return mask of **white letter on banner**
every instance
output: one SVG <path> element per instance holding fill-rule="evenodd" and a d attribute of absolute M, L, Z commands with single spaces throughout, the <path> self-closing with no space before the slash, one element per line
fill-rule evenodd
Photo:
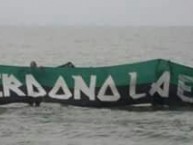
<path fill-rule="evenodd" d="M 31 74 L 27 74 L 29 75 L 26 75 L 26 84 L 28 96 L 33 97 L 38 97 L 45 96 L 46 95 L 46 91 L 44 89 Z M 34 90 L 34 86 L 37 90 L 37 91 Z"/>
<path fill-rule="evenodd" d="M 0 97 L 3 97 L 3 94 L 1 90 L 0 93 Z M 0 80 L 1 78 L 1 73 L 0 75 Z"/>
<path fill-rule="evenodd" d="M 193 78 L 188 76 L 182 75 L 179 76 L 178 87 L 177 94 L 182 101 L 186 102 L 193 103 L 193 98 L 191 98 L 187 96 L 184 95 L 185 90 L 187 92 L 191 92 L 191 87 L 185 84 L 186 83 L 193 83 Z"/>
<path fill-rule="evenodd" d="M 146 94 L 145 93 L 137 94 L 136 93 L 136 87 L 137 77 L 137 73 L 135 72 L 131 72 L 133 73 L 129 73 L 130 77 L 131 77 L 130 82 L 130 86 L 129 95 L 134 99 L 138 99 L 146 96 Z"/>
<path fill-rule="evenodd" d="M 72 94 L 69 89 L 65 81 L 62 76 L 59 76 L 59 77 L 56 82 L 54 86 L 50 92 L 49 91 L 49 96 L 52 98 L 64 100 L 70 99 L 68 98 L 72 97 Z M 61 87 L 62 91 L 63 89 L 64 94 L 57 94 L 57 93 Z"/>
<path fill-rule="evenodd" d="M 149 92 L 152 97 L 156 92 L 161 96 L 165 98 L 169 97 L 169 93 L 170 77 L 170 73 L 169 71 L 165 71 L 162 75 L 158 80 L 158 81 L 152 84 L 151 89 Z M 161 87 L 163 84 L 163 90 Z"/>
<path fill-rule="evenodd" d="M 7 76 L 9 75 L 7 74 L 3 74 L 2 77 L 3 88 L 4 94 L 5 97 L 9 97 L 10 95 L 10 91 L 12 91 L 18 95 L 19 96 L 27 96 L 18 88 L 22 86 L 22 83 L 18 80 L 16 79 L 14 75 Z"/>
<path fill-rule="evenodd" d="M 91 79 L 89 87 L 87 86 L 81 76 L 73 76 L 75 82 L 74 93 L 74 99 L 76 100 L 80 100 L 81 98 L 81 92 L 85 93 L 88 97 L 90 99 L 88 100 L 95 101 L 95 92 L 96 80 L 96 76 L 92 75 L 91 74 Z"/>
<path fill-rule="evenodd" d="M 114 81 L 112 77 L 110 75 L 106 80 L 105 82 L 99 91 L 98 96 L 97 96 L 99 100 L 103 101 L 112 102 L 118 101 L 120 99 L 120 95 L 117 89 Z M 113 94 L 111 95 L 105 95 L 106 91 L 108 88 L 109 86 L 110 88 L 111 89 Z"/>

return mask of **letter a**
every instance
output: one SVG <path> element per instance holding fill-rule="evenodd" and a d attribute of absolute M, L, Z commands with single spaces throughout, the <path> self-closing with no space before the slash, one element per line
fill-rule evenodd
<path fill-rule="evenodd" d="M 170 72 L 166 71 L 162 74 L 162 75 L 158 80 L 158 81 L 152 84 L 151 89 L 149 92 L 152 97 L 156 92 L 160 95 L 160 96 L 165 98 L 169 97 L 169 93 L 170 77 Z M 163 90 L 161 87 L 163 84 Z"/>
<path fill-rule="evenodd" d="M 110 75 L 106 80 L 102 87 L 101 88 L 99 92 L 97 97 L 98 97 L 99 100 L 109 102 L 114 102 L 119 100 L 120 99 L 120 95 L 118 91 L 114 82 L 114 81 Z M 105 95 L 106 91 L 109 86 L 113 94 L 111 95 Z"/>

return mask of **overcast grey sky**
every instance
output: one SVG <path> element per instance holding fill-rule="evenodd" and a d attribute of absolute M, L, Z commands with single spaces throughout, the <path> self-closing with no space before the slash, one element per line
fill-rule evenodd
<path fill-rule="evenodd" d="M 193 25 L 193 0 L 0 0 L 0 25 L 4 25 L 8 24 L 15 25 L 21 24 L 30 25 L 38 24 L 37 25 L 88 25 Z"/>

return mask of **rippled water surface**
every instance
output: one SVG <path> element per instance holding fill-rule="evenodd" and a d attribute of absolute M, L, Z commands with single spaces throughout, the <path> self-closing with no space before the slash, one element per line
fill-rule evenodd
<path fill-rule="evenodd" d="M 161 145 L 165 144 L 170 145 L 192 145 L 193 131 L 193 114 L 191 110 L 181 110 L 177 111 L 162 110 L 158 111 L 144 110 L 97 109 L 91 108 L 85 108 L 69 106 L 61 106 L 58 104 L 44 104 L 40 107 L 29 107 L 24 104 L 9 104 L 11 105 L 0 106 L 0 144 L 5 145 L 59 145 L 63 144 L 70 145 L 131 145 Z M 60 27 L 56 28 L 52 27 L 0 27 L 0 63 L 8 65 L 29 65 L 30 60 L 36 60 L 40 65 L 55 66 L 59 65 L 68 61 L 72 61 L 78 66 L 100 66 L 127 63 L 156 58 L 163 58 L 168 59 L 188 65 L 193 66 L 193 27 L 187 27 L 153 28 L 141 27 L 108 28 L 100 27 L 96 28 L 92 27 Z"/>

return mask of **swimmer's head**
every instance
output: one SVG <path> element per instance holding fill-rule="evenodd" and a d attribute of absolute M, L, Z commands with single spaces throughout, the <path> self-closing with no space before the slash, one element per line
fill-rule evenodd
<path fill-rule="evenodd" d="M 30 67 L 37 67 L 37 65 L 35 61 L 33 61 L 30 63 Z"/>

